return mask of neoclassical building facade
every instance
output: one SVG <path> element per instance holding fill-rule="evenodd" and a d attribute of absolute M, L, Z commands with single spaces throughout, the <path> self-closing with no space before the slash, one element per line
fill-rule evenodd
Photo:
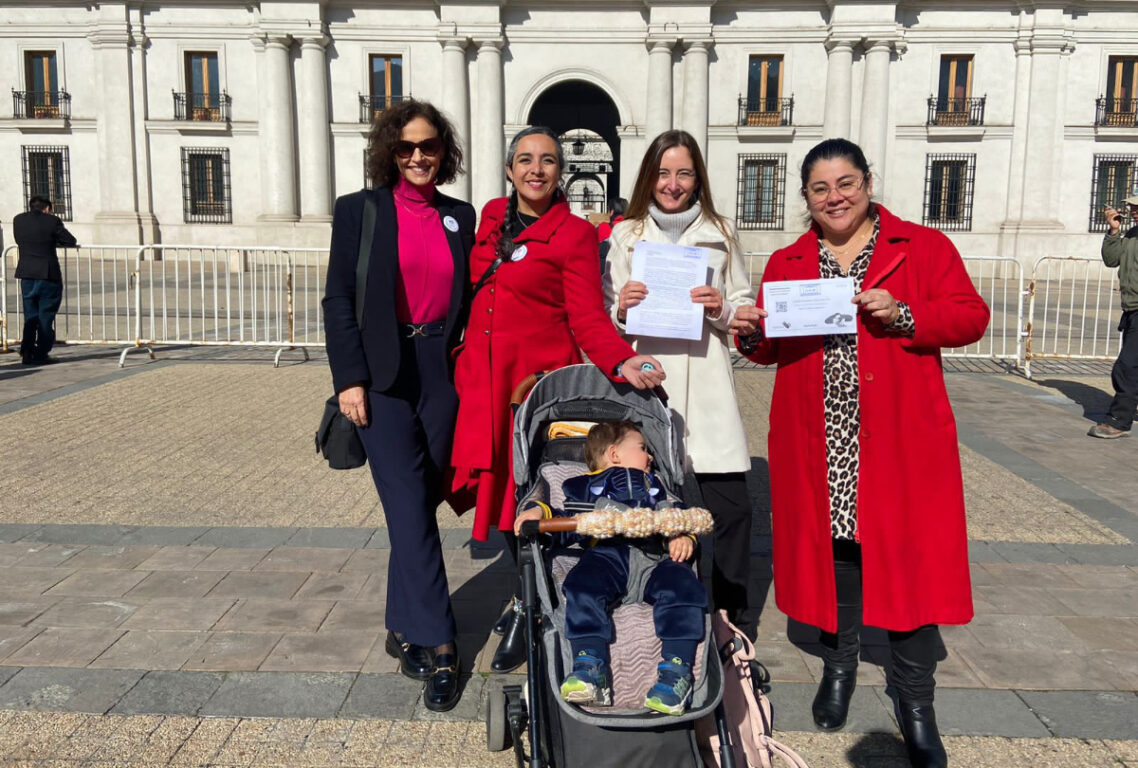
<path fill-rule="evenodd" d="M 468 171 L 449 191 L 478 205 L 506 191 L 503 167 L 507 138 L 525 124 L 546 123 L 563 135 L 570 166 L 565 179 L 575 208 L 583 213 L 604 210 L 606 197 L 629 194 L 643 152 L 653 136 L 673 126 L 691 131 L 704 147 L 718 206 L 738 222 L 744 249 L 764 253 L 792 241 L 804 228 L 798 173 L 804 153 L 823 137 L 849 137 L 863 146 L 876 174 L 875 195 L 898 215 L 944 229 L 967 255 L 1009 255 L 1028 263 L 1037 256 L 1097 254 L 1098 211 L 1138 189 L 1138 3 L 1130 0 L 866 2 L 862 0 L 305 0 L 246 2 L 234 0 L 40 0 L 2 3 L 0 19 L 0 84 L 12 93 L 12 108 L 0 115 L 0 226 L 5 231 L 30 194 L 48 194 L 83 243 L 327 245 L 333 199 L 366 185 L 363 159 L 369 122 L 378 110 L 409 96 L 433 101 L 451 117 L 463 138 Z"/>

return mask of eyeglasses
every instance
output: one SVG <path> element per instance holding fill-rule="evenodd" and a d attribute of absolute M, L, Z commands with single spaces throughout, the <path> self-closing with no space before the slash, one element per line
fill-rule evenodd
<path fill-rule="evenodd" d="M 836 189 L 840 196 L 847 199 L 852 197 L 864 186 L 865 176 L 857 179 L 849 178 L 842 178 L 834 187 L 821 183 L 807 187 L 805 191 L 809 199 L 814 202 L 820 202 L 828 198 L 832 190 Z"/>
<path fill-rule="evenodd" d="M 413 156 L 417 149 L 426 157 L 434 157 L 438 155 L 443 147 L 442 140 L 438 137 L 432 137 L 416 143 L 404 140 L 399 140 L 394 144 L 393 151 L 396 156 L 401 159 L 407 159 Z"/>

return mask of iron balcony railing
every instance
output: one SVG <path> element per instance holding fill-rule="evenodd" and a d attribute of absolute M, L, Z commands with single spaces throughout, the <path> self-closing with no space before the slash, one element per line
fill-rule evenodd
<path fill-rule="evenodd" d="M 359 123 L 371 123 L 374 117 L 388 108 L 410 99 L 410 95 L 405 96 L 399 95 L 367 95 L 359 94 L 360 110 Z"/>
<path fill-rule="evenodd" d="M 1096 114 L 1095 125 L 1111 127 L 1138 127 L 1138 99 L 1123 99 L 1108 97 L 1099 97 L 1096 101 Z"/>
<path fill-rule="evenodd" d="M 793 116 L 794 98 L 792 96 L 784 98 L 771 97 L 761 98 L 740 97 L 739 102 L 739 117 L 738 126 L 788 126 L 793 124 Z"/>
<path fill-rule="evenodd" d="M 13 114 L 16 119 L 70 119 L 71 95 L 65 91 L 19 91 L 13 90 Z"/>
<path fill-rule="evenodd" d="M 984 125 L 984 116 L 986 96 L 975 98 L 959 98 L 939 99 L 931 97 L 928 99 L 927 126 L 979 126 Z"/>
<path fill-rule="evenodd" d="M 190 92 L 173 92 L 175 120 L 180 120 L 213 122 L 229 122 L 231 118 L 231 98 L 224 90 L 221 94 L 212 93 Z"/>

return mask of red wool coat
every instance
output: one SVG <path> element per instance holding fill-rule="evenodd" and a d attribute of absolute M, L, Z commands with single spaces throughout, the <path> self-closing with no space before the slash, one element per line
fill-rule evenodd
<path fill-rule="evenodd" d="M 974 288 L 955 247 L 941 232 L 898 219 L 879 205 L 880 232 L 862 289 L 882 288 L 910 306 L 916 326 L 912 339 L 886 333 L 878 320 L 859 312 L 858 353 L 860 422 L 857 533 L 862 549 L 864 623 L 902 632 L 927 624 L 966 624 L 973 615 L 969 574 L 962 483 L 955 423 L 944 385 L 939 348 L 967 345 L 982 337 L 990 312 Z M 777 606 L 790 617 L 835 632 L 837 615 L 827 478 L 823 397 L 823 338 L 818 336 L 765 340 L 749 358 L 762 364 L 778 364 L 770 414 L 769 453 L 772 504 L 773 566 Z M 790 246 L 771 255 L 762 282 L 819 278 L 818 233 L 812 229 Z"/>
<path fill-rule="evenodd" d="M 508 404 L 514 387 L 529 374 L 582 362 L 581 348 L 604 373 L 610 374 L 619 362 L 636 355 L 631 346 L 619 336 L 603 306 L 596 230 L 587 222 L 571 214 L 568 204 L 560 201 L 515 239 L 515 257 L 524 247 L 524 258 L 505 261 L 474 299 L 464 341 L 456 360 L 455 380 L 460 402 L 451 462 L 455 470 L 453 492 L 465 488 L 478 494 L 472 536 L 485 541 L 492 525 L 510 531 L 515 514 L 514 485 L 512 478 L 512 415 Z M 507 202 L 504 197 L 485 204 L 470 261 L 470 277 L 475 284 L 494 260 Z"/>

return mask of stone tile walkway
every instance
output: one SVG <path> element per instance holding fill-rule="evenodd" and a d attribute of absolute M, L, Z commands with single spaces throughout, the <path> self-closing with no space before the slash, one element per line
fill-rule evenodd
<path fill-rule="evenodd" d="M 0 765 L 511 765 L 511 755 L 485 753 L 481 720 L 487 689 L 504 681 L 489 673 L 490 625 L 512 590 L 515 578 L 497 540 L 478 546 L 453 512 L 439 511 L 465 669 L 472 671 L 457 710 L 440 716 L 422 709 L 418 686 L 400 676 L 381 643 L 388 544 L 381 511 L 366 472 L 331 473 L 312 453 L 311 435 L 329 379 L 323 361 L 272 369 L 264 350 L 172 350 L 155 363 L 131 356 L 126 370 L 113 370 L 113 353 L 65 347 L 60 365 L 31 369 L 0 359 L 0 644 Z M 1138 488 L 1138 443 L 1095 441 L 1083 435 L 1109 399 L 1109 377 L 1037 375 L 1035 382 L 1000 374 L 949 374 L 948 382 L 958 419 L 969 511 L 976 619 L 967 627 L 944 627 L 947 655 L 938 672 L 938 715 L 955 765 L 1138 765 Z M 756 651 L 770 671 L 779 735 L 817 766 L 905 764 L 879 665 L 885 653 L 883 634 L 867 628 L 857 699 L 845 733 L 815 734 L 807 712 L 820 669 L 816 631 L 788 620 L 775 606 L 769 583 L 769 492 L 765 460 L 771 372 L 740 370 L 735 378 L 754 457 L 749 481 L 755 504 L 754 587 L 766 597 Z"/>

